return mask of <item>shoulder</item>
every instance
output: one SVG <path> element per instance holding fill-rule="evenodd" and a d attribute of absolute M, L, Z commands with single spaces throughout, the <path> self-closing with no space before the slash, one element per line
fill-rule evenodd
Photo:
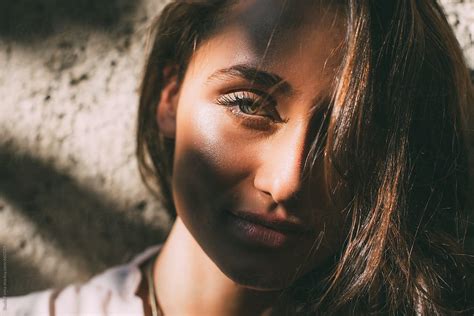
<path fill-rule="evenodd" d="M 141 281 L 142 276 L 138 266 L 159 251 L 160 246 L 154 246 L 149 248 L 133 259 L 130 263 L 108 269 L 102 273 L 95 276 L 87 282 L 82 284 L 73 284 L 59 290 L 52 289 L 33 293 L 23 296 L 6 298 L 6 315 L 10 316 L 53 315 L 143 315 L 143 307 L 141 299 L 135 295 L 138 286 Z"/>

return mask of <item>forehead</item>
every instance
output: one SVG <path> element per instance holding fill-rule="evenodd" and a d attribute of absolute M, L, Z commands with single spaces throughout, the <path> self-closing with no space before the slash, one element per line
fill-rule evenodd
<path fill-rule="evenodd" d="M 279 50 L 293 46 L 299 43 L 300 47 L 304 43 L 314 42 L 315 39 L 321 38 L 328 42 L 335 38 L 340 39 L 345 19 L 344 8 L 340 5 L 336 4 L 336 0 L 299 0 L 295 1 L 287 0 L 240 0 L 234 2 L 221 21 L 218 30 L 237 29 L 246 36 L 249 43 L 255 51 L 261 54 L 267 52 L 271 48 Z"/>
<path fill-rule="evenodd" d="M 330 79 L 341 59 L 341 47 L 343 42 L 345 30 L 345 20 L 342 8 L 327 4 L 328 1 L 309 1 L 303 0 L 293 1 L 275 0 L 242 0 L 236 2 L 229 8 L 211 36 L 202 44 L 192 58 L 191 63 L 196 62 L 208 70 L 219 67 L 223 68 L 241 64 L 253 65 L 257 68 L 270 71 L 279 75 L 285 79 L 292 82 L 295 87 L 309 84 L 318 85 Z"/>

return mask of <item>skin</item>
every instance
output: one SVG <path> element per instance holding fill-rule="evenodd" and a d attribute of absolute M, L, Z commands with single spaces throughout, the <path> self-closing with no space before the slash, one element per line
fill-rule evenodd
<path fill-rule="evenodd" d="M 321 118 L 332 92 L 332 80 L 341 60 L 339 49 L 343 39 L 343 20 L 334 9 L 329 9 L 319 3 L 310 9 L 308 3 L 283 11 L 283 1 L 274 0 L 240 1 L 230 12 L 225 24 L 199 47 L 192 57 L 182 83 L 171 75 L 163 91 L 157 110 L 157 119 L 162 133 L 176 141 L 173 170 L 172 189 L 178 217 L 155 265 L 154 273 L 159 302 L 166 315 L 258 315 L 269 311 L 277 294 L 304 274 L 321 266 L 335 254 L 341 242 L 340 229 L 343 221 L 340 210 L 331 203 L 326 187 L 322 156 L 316 160 L 314 172 L 306 176 L 303 172 L 304 162 L 317 131 L 323 123 Z M 225 219 L 226 210 L 249 210 L 305 226 L 305 233 L 294 236 L 279 247 L 266 247 L 237 239 Z M 283 81 L 270 86 L 224 71 L 235 66 L 264 71 L 280 77 Z M 255 112 L 248 111 L 247 103 L 236 101 L 242 98 L 261 101 Z M 264 8 L 277 7 L 272 11 Z"/>

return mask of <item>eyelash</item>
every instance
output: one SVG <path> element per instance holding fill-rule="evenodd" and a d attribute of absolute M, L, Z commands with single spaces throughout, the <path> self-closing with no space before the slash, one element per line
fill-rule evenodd
<path fill-rule="evenodd" d="M 264 96 L 257 92 L 249 91 L 236 91 L 220 96 L 216 101 L 217 104 L 229 107 L 231 113 L 242 119 L 251 121 L 262 120 L 271 120 L 271 122 L 283 122 L 275 108 L 276 104 L 275 100 L 270 96 Z M 264 109 L 270 112 L 268 115 L 261 115 L 257 113 Z M 244 110 L 246 106 L 252 108 L 255 106 L 253 112 L 249 113 Z"/>

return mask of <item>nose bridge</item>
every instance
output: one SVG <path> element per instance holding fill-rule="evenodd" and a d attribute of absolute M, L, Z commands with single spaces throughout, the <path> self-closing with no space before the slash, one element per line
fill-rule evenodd
<path fill-rule="evenodd" d="M 287 127 L 279 133 L 275 135 L 271 142 L 263 152 L 263 158 L 255 176 L 255 187 L 271 195 L 274 201 L 280 203 L 291 198 L 301 189 L 305 156 L 306 123 L 300 122 L 292 127 Z"/>

